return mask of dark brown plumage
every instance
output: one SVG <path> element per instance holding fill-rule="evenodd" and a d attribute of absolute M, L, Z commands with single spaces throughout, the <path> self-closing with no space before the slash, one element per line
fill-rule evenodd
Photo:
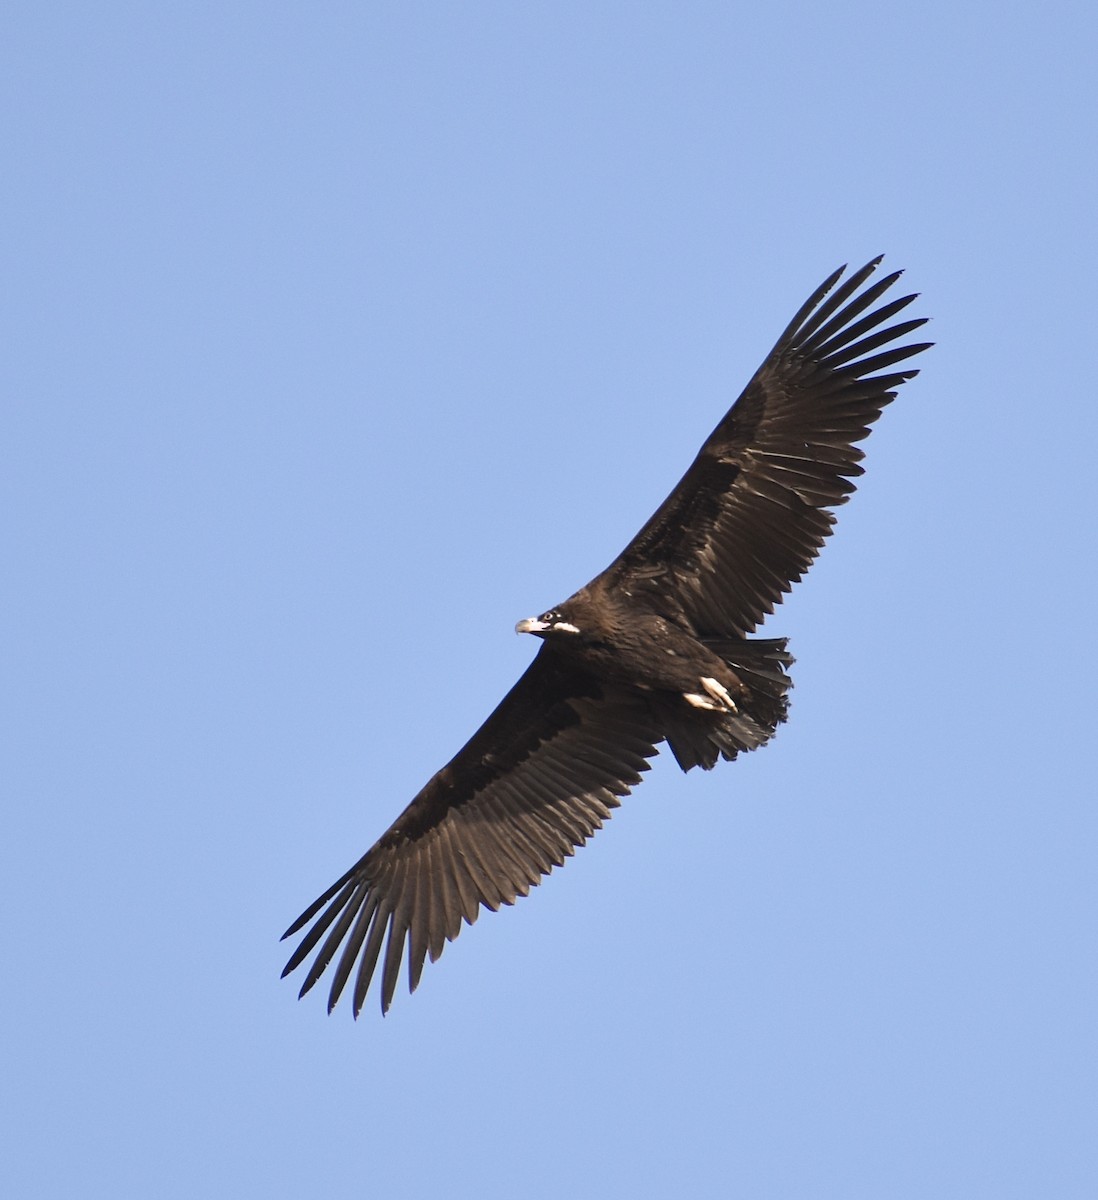
<path fill-rule="evenodd" d="M 784 640 L 747 638 L 812 563 L 835 520 L 829 508 L 845 502 L 862 470 L 857 444 L 914 369 L 893 370 L 930 343 L 896 344 L 926 321 L 887 322 L 916 297 L 904 296 L 866 313 L 897 280 L 899 271 L 863 288 L 881 261 L 876 259 L 841 283 L 842 268 L 812 294 L 664 503 L 610 567 L 560 606 L 516 626 L 544 642 L 529 668 L 466 746 L 425 787 L 375 845 L 292 924 L 287 938 L 313 923 L 286 965 L 285 976 L 319 947 L 300 992 L 307 993 L 334 960 L 329 1012 L 353 976 L 353 1011 L 357 1017 L 381 955 L 381 1005 L 388 1010 L 407 946 L 410 991 L 417 987 L 426 956 L 433 960 L 481 910 L 513 903 L 592 835 L 641 777 L 664 740 L 683 769 L 704 768 L 766 743 L 786 715 L 789 657 Z"/>

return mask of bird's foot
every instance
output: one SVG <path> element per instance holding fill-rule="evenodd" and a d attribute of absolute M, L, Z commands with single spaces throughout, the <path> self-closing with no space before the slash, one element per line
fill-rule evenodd
<path fill-rule="evenodd" d="M 738 708 L 726 688 L 718 681 L 711 677 L 701 677 L 700 682 L 705 693 L 684 693 L 684 699 L 694 707 L 710 711 L 727 711 L 738 714 Z"/>

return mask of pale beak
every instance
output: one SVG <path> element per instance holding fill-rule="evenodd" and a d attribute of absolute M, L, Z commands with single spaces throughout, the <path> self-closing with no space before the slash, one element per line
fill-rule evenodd
<path fill-rule="evenodd" d="M 516 634 L 527 633 L 536 634 L 547 630 L 551 628 L 550 624 L 535 618 L 527 618 L 518 622 L 515 627 Z"/>

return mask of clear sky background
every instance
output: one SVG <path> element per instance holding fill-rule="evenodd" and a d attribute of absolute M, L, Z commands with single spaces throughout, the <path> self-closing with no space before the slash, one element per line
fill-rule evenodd
<path fill-rule="evenodd" d="M 378 1197 L 1091 1198 L 1098 1195 L 1095 728 L 1095 10 L 1093 4 L 438 3 L 8 4 L 0 24 L 3 582 L 3 1038 L 0 1191 L 14 1197 Z M 466 930 L 383 1021 L 373 993 L 359 1022 L 280 980 L 283 928 L 370 844 L 488 714 L 536 649 L 512 624 L 557 602 L 606 565 L 662 499 L 803 299 L 833 267 L 883 253 L 906 272 L 937 345 L 869 441 L 868 474 L 820 561 L 766 630 L 789 635 L 798 661 L 792 718 L 770 748 L 708 774 L 682 775 L 666 754 L 602 834 L 525 901 Z"/>

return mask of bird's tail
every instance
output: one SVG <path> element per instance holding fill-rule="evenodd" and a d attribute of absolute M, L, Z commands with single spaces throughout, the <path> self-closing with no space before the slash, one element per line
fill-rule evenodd
<path fill-rule="evenodd" d="M 786 720 L 788 705 L 787 694 L 793 682 L 786 670 L 794 661 L 786 649 L 787 639 L 705 639 L 705 644 L 728 664 L 748 690 L 748 697 L 736 697 L 736 711 L 678 710 L 664 714 L 668 745 L 684 772 L 696 766 L 709 770 L 721 757 L 731 761 L 740 753 L 762 746 L 772 737 L 778 726 Z"/>

